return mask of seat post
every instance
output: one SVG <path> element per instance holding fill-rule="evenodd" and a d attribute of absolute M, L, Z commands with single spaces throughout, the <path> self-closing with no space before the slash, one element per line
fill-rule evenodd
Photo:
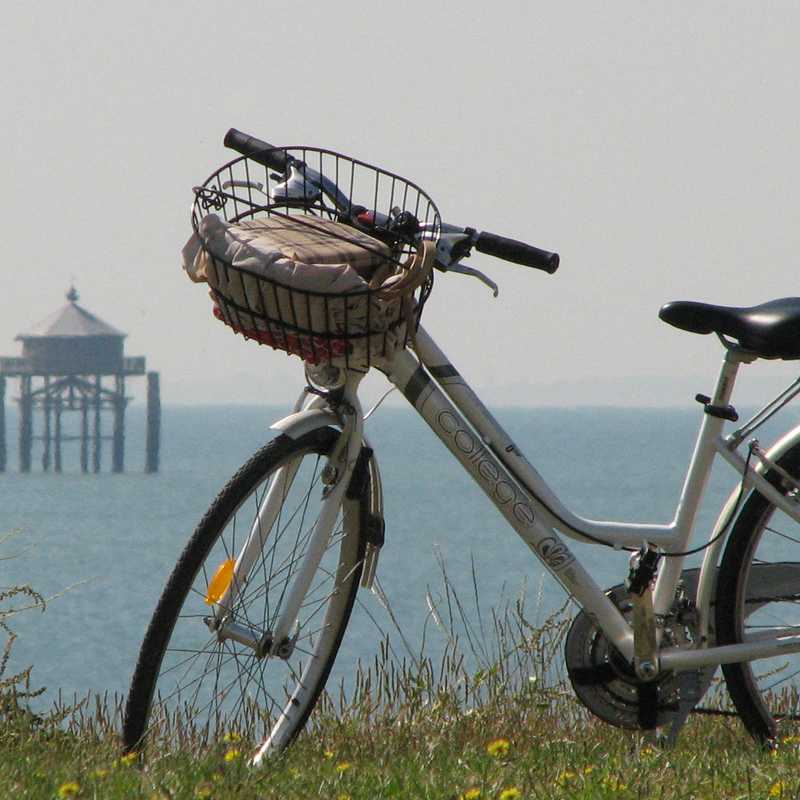
<path fill-rule="evenodd" d="M 739 365 L 753 362 L 757 357 L 752 351 L 728 343 L 723 340 L 726 350 L 722 365 L 711 403 L 715 407 L 725 407 L 729 405 L 734 385 L 737 377 Z"/>

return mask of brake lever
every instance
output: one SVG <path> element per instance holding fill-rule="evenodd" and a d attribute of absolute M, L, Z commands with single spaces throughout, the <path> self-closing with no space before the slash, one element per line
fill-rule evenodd
<path fill-rule="evenodd" d="M 456 263 L 448 266 L 446 271 L 459 273 L 471 277 L 475 277 L 491 289 L 495 298 L 499 295 L 499 289 L 496 283 L 479 270 Z"/>
<path fill-rule="evenodd" d="M 255 190 L 263 194 L 267 194 L 264 191 L 264 186 L 263 182 L 243 180 L 227 180 L 222 185 L 222 189 L 235 188 L 247 188 Z"/>
<path fill-rule="evenodd" d="M 460 264 L 461 259 L 468 257 L 474 244 L 475 230 L 468 228 L 462 228 L 444 223 L 437 244 L 436 267 L 445 272 L 455 272 L 478 279 L 492 290 L 494 298 L 498 296 L 499 289 L 496 283 L 479 270 Z"/>

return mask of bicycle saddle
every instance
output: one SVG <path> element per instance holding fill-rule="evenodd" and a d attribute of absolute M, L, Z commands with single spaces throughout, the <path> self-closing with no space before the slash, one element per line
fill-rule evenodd
<path fill-rule="evenodd" d="M 800 298 L 781 298 L 755 306 L 744 308 L 728 307 L 688 301 L 676 301 L 665 304 L 659 311 L 660 319 L 675 327 L 691 332 L 702 334 L 716 333 L 736 339 L 742 347 L 763 358 L 791 360 L 800 358 Z"/>

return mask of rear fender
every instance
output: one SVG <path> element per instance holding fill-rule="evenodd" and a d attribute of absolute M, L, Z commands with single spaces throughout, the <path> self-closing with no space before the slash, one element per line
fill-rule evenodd
<path fill-rule="evenodd" d="M 727 534 L 715 541 L 706 549 L 701 569 L 696 601 L 700 616 L 699 634 L 703 646 L 713 645 L 714 637 L 711 628 L 711 603 L 715 592 L 717 571 L 723 548 L 728 538 Z M 777 461 L 791 448 L 800 441 L 800 425 L 789 431 L 770 447 L 766 454 L 770 460 Z M 718 535 L 726 524 L 729 516 L 735 508 L 740 489 L 738 484 L 730 494 L 719 515 L 712 531 L 710 539 Z M 767 470 L 763 463 L 758 463 L 752 468 L 761 475 Z M 731 521 L 731 528 L 735 521 Z"/>

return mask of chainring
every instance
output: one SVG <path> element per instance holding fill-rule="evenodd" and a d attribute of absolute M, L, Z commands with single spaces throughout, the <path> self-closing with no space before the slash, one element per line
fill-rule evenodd
<path fill-rule="evenodd" d="M 565 658 L 568 674 L 576 695 L 585 707 L 601 719 L 617 727 L 634 730 L 652 730 L 670 722 L 678 710 L 682 687 L 680 676 L 666 671 L 652 681 L 646 682 L 639 679 L 633 669 L 608 641 L 596 622 L 583 610 L 573 620 L 565 641 Z M 668 621 L 665 632 L 670 644 L 679 645 L 692 641 L 695 633 L 692 624 L 672 618 Z M 628 620 L 632 614 L 632 604 L 625 586 L 619 585 L 607 590 L 606 594 Z"/>

